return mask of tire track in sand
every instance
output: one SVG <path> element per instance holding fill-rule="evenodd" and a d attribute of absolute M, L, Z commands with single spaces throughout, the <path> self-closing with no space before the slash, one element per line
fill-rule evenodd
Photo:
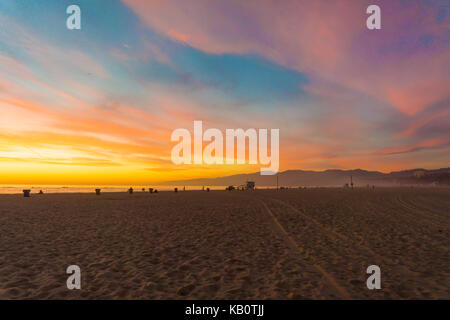
<path fill-rule="evenodd" d="M 425 213 L 423 209 L 419 208 L 413 204 L 408 202 L 401 196 L 397 196 L 396 199 L 400 206 L 407 210 L 405 213 L 413 219 L 415 219 L 416 215 L 420 217 L 426 219 L 424 221 L 433 226 L 438 228 L 447 227 L 448 227 L 448 224 L 441 220 L 442 217 L 438 217 L 432 213 L 431 212 Z"/>
<path fill-rule="evenodd" d="M 410 273 L 415 274 L 417 273 L 413 271 L 408 267 L 400 264 L 387 257 L 380 255 L 374 251 L 369 247 L 363 244 L 359 244 L 348 237 L 329 227 L 325 226 L 314 218 L 307 215 L 289 203 L 282 200 L 277 199 L 273 198 L 267 198 L 273 201 L 280 203 L 286 206 L 296 212 L 303 217 L 321 228 L 326 231 L 325 234 L 328 235 L 331 233 L 335 235 L 341 239 L 351 243 L 355 248 L 357 250 L 366 251 L 375 257 L 387 264 L 404 270 L 404 271 Z"/>
<path fill-rule="evenodd" d="M 324 226 L 324 225 L 315 219 L 307 215 L 287 202 L 273 198 L 269 199 L 279 203 L 280 203 L 291 209 L 300 215 L 307 220 L 308 220 L 327 232 L 329 232 L 325 234 L 331 233 L 343 240 L 349 242 L 353 245 L 358 249 L 362 251 L 365 251 L 378 258 L 381 260 L 383 260 L 389 264 L 394 265 L 399 265 L 387 257 L 381 256 L 375 252 L 369 247 L 363 244 L 360 244 L 354 241 L 345 235 L 329 227 Z"/>
<path fill-rule="evenodd" d="M 267 205 L 263 200 L 260 200 L 263 206 L 268 214 L 271 218 L 275 225 L 276 229 L 279 233 L 281 235 L 286 239 L 288 244 L 291 249 L 299 253 L 304 257 L 303 250 L 299 246 L 283 227 Z M 317 263 L 314 257 L 310 256 L 306 259 L 310 260 L 313 267 L 322 274 L 335 289 L 343 299 L 348 299 L 346 300 L 352 299 L 348 292 L 344 288 L 340 286 L 331 274 L 330 274 L 322 267 Z"/>

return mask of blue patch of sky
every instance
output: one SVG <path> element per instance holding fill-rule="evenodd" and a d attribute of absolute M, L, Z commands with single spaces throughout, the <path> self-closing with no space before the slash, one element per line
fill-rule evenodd
<path fill-rule="evenodd" d="M 82 30 L 67 30 L 66 25 L 66 7 L 75 3 L 70 0 L 50 1 L 37 1 L 15 0 L 0 3 L 0 7 L 3 13 L 11 17 L 18 23 L 53 45 L 69 50 L 75 50 L 86 53 L 103 66 L 113 78 L 102 81 L 77 74 L 73 75 L 74 79 L 90 83 L 113 95 L 145 95 L 145 88 L 140 80 L 197 89 L 200 94 L 212 95 L 225 100 L 243 100 L 268 109 L 276 103 L 284 102 L 289 103 L 305 97 L 306 93 L 302 90 L 302 86 L 308 83 L 308 78 L 303 74 L 283 67 L 255 55 L 209 54 L 183 44 L 175 42 L 143 26 L 133 12 L 119 1 L 103 1 L 79 0 L 75 2 L 81 7 Z M 148 49 L 142 42 L 143 39 L 163 49 L 171 61 L 171 66 L 153 59 L 145 61 L 134 56 L 138 53 Z M 111 56 L 111 50 L 118 48 L 131 56 L 126 68 Z"/>

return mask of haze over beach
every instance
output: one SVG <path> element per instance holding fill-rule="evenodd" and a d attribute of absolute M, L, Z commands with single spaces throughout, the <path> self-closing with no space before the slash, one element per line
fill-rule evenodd
<path fill-rule="evenodd" d="M 308 186 L 313 187 L 339 187 L 354 182 L 354 186 L 415 186 L 450 187 L 450 168 L 444 168 L 433 170 L 428 170 L 417 168 L 417 169 L 386 173 L 358 169 L 354 170 L 332 170 L 318 171 L 290 170 L 278 173 L 276 176 L 263 176 L 259 173 L 241 174 L 223 177 L 172 181 L 167 182 L 166 185 L 203 186 L 216 186 L 243 185 L 247 181 L 254 181 L 256 185 L 264 187 L 275 186 L 295 187 L 297 186 L 304 187 Z"/>
<path fill-rule="evenodd" d="M 116 0 L 100 1 L 84 0 L 38 1 L 0 1 L 0 299 L 393 299 L 450 299 L 450 57 L 447 4 L 439 0 L 331 0 L 207 0 L 185 1 Z"/>

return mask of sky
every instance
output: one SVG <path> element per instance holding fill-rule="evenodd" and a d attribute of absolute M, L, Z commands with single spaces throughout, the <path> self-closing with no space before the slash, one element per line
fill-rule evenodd
<path fill-rule="evenodd" d="M 145 184 L 182 179 L 220 176 L 259 171 L 260 165 L 175 165 L 171 160 L 171 133 L 179 127 L 193 131 L 193 120 L 203 120 L 203 128 L 280 128 L 280 170 L 366 169 L 387 172 L 404 169 L 449 167 L 450 161 L 450 92 L 449 5 L 447 1 L 389 0 L 314 0 L 246 0 L 185 0 L 110 0 L 106 1 L 74 0 L 26 1 L 0 1 L 0 184 Z M 74 3 L 81 8 L 81 30 L 68 30 L 66 8 Z M 368 30 L 366 8 L 374 3 L 381 8 L 381 30 Z"/>

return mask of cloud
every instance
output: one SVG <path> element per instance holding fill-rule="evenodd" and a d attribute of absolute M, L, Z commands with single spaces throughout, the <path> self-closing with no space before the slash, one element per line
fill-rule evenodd
<path fill-rule="evenodd" d="M 282 65 L 309 74 L 316 79 L 334 82 L 384 100 L 408 115 L 412 115 L 447 96 L 450 83 L 447 72 L 450 66 L 446 48 L 447 28 L 443 22 L 437 18 L 442 12 L 437 1 L 431 1 L 426 5 L 421 1 L 399 2 L 379 1 L 382 11 L 382 31 L 370 31 L 365 28 L 365 10 L 369 3 L 365 1 L 342 0 L 338 1 L 285 1 L 281 2 L 268 0 L 251 1 L 172 1 L 123 0 L 148 26 L 172 38 L 209 53 L 258 54 Z"/>
<path fill-rule="evenodd" d="M 414 145 L 410 145 L 390 148 L 379 150 L 374 153 L 377 155 L 390 155 L 415 152 L 426 149 L 437 149 L 448 148 L 450 145 L 450 139 L 436 138 L 432 139 L 426 140 Z"/>

